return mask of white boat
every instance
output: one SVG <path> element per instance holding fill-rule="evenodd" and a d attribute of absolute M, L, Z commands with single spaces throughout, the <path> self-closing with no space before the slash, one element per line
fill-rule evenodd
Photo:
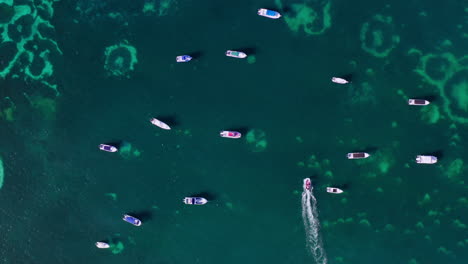
<path fill-rule="evenodd" d="M 97 248 L 105 249 L 110 247 L 110 245 L 108 243 L 100 241 L 101 242 L 96 242 L 95 244 Z"/>
<path fill-rule="evenodd" d="M 336 77 L 332 77 L 332 82 L 340 84 L 346 84 L 350 82 L 342 78 Z"/>
<path fill-rule="evenodd" d="M 327 192 L 330 193 L 338 194 L 343 193 L 343 190 L 340 189 L 335 187 L 327 187 Z"/>
<path fill-rule="evenodd" d="M 371 155 L 370 154 L 363 152 L 358 152 L 356 153 L 348 153 L 347 156 L 348 159 L 362 159 L 367 158 Z"/>
<path fill-rule="evenodd" d="M 420 106 L 429 105 L 430 103 L 429 101 L 422 99 L 409 99 L 408 102 L 409 105 L 416 105 Z"/>
<path fill-rule="evenodd" d="M 221 131 L 220 134 L 221 137 L 230 138 L 232 138 L 237 139 L 241 137 L 241 133 L 240 132 L 232 131 Z"/>
<path fill-rule="evenodd" d="M 165 123 L 155 118 L 152 118 L 150 121 L 152 124 L 166 130 L 170 130 L 171 128 Z"/>
<path fill-rule="evenodd" d="M 99 149 L 107 152 L 116 152 L 119 150 L 114 146 L 113 146 L 105 144 L 100 144 L 99 147 Z"/>
<path fill-rule="evenodd" d="M 203 205 L 207 203 L 208 201 L 208 200 L 202 197 L 185 197 L 183 201 L 185 204 L 194 205 Z"/>
<path fill-rule="evenodd" d="M 281 15 L 280 13 L 276 11 L 270 10 L 263 8 L 260 9 L 259 8 L 257 14 L 261 16 L 273 19 L 277 19 L 281 17 Z"/>
<path fill-rule="evenodd" d="M 417 155 L 416 158 L 416 163 L 421 164 L 433 164 L 437 163 L 437 157 L 428 155 Z"/>
<path fill-rule="evenodd" d="M 240 58 L 242 59 L 247 57 L 247 56 L 244 52 L 228 50 L 225 53 L 225 55 L 229 57 Z"/>
<path fill-rule="evenodd" d="M 305 178 L 303 182 L 303 189 L 306 190 L 311 190 L 311 186 L 312 187 L 310 178 Z"/>

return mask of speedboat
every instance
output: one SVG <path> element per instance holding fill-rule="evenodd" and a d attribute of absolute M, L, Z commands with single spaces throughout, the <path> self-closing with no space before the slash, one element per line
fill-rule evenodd
<path fill-rule="evenodd" d="M 340 84 L 346 84 L 350 82 L 342 78 L 336 77 L 332 77 L 332 82 Z"/>
<path fill-rule="evenodd" d="M 358 152 L 356 153 L 348 153 L 347 156 L 348 159 L 360 159 L 367 158 L 371 155 L 370 154 L 363 152 Z"/>
<path fill-rule="evenodd" d="M 138 218 L 125 214 L 123 218 L 123 220 L 135 226 L 141 226 L 142 222 Z"/>
<path fill-rule="evenodd" d="M 244 52 L 228 50 L 225 53 L 225 55 L 229 57 L 240 58 L 242 59 L 247 57 L 247 56 Z"/>
<path fill-rule="evenodd" d="M 152 118 L 150 121 L 152 124 L 166 130 L 170 130 L 171 128 L 165 123 L 155 118 Z"/>
<path fill-rule="evenodd" d="M 261 16 L 267 17 L 273 19 L 277 19 L 281 17 L 281 15 L 280 13 L 276 11 L 270 10 L 263 8 L 260 9 L 259 8 L 257 14 Z"/>
<path fill-rule="evenodd" d="M 232 131 L 221 131 L 220 134 L 221 137 L 230 138 L 234 138 L 236 139 L 241 137 L 241 133 L 240 132 Z"/>
<path fill-rule="evenodd" d="M 118 150 L 115 146 L 104 144 L 100 144 L 99 147 L 99 149 L 107 152 L 117 152 Z"/>
<path fill-rule="evenodd" d="M 327 187 L 327 192 L 330 193 L 338 194 L 343 193 L 343 190 L 339 189 L 340 188 L 331 187 Z"/>
<path fill-rule="evenodd" d="M 192 60 L 192 57 L 188 55 L 180 55 L 182 56 L 177 56 L 176 59 L 177 62 L 188 62 Z"/>
<path fill-rule="evenodd" d="M 203 205 L 207 203 L 208 201 L 208 200 L 202 197 L 185 197 L 183 201 L 185 204 L 196 205 Z"/>
<path fill-rule="evenodd" d="M 421 164 L 433 164 L 437 163 L 437 157 L 428 155 L 417 155 L 416 158 L 416 163 Z"/>
<path fill-rule="evenodd" d="M 419 99 L 409 99 L 408 102 L 409 105 L 416 105 L 421 106 L 428 105 L 431 103 L 427 100 Z"/>
<path fill-rule="evenodd" d="M 96 242 L 95 244 L 97 248 L 106 249 L 104 248 L 109 248 L 110 246 L 108 243 L 100 241 L 101 242 Z"/>
<path fill-rule="evenodd" d="M 303 189 L 307 190 L 311 190 L 311 186 L 312 187 L 310 178 L 305 178 L 303 182 Z"/>

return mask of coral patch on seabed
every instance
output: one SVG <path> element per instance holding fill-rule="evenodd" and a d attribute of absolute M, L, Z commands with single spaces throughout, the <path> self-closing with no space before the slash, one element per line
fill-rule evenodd
<path fill-rule="evenodd" d="M 421 76 L 424 82 L 428 83 L 436 87 L 440 96 L 443 100 L 443 104 L 442 109 L 451 121 L 463 124 L 468 124 L 468 56 L 457 58 L 453 54 L 448 52 L 437 54 L 424 54 L 420 51 L 416 49 L 412 49 L 408 51 L 408 55 L 414 55 L 419 56 L 419 63 L 415 70 L 415 72 Z"/>
<path fill-rule="evenodd" d="M 37 81 L 54 90 L 56 95 L 59 95 L 56 84 L 52 82 L 51 78 L 54 72 L 54 68 L 51 59 L 51 54 L 61 55 L 62 53 L 54 39 L 48 35 L 55 30 L 49 21 L 53 16 L 54 10 L 52 6 L 56 0 L 46 0 L 40 1 L 26 0 L 14 5 L 14 1 L 1 1 L 0 6 L 1 13 L 0 24 L 0 54 L 2 54 L 2 64 L 0 67 L 0 78 L 12 77 L 13 78 L 21 78 L 26 81 L 31 79 Z"/>
<path fill-rule="evenodd" d="M 113 76 L 129 78 L 131 73 L 134 69 L 135 64 L 138 62 L 137 56 L 137 52 L 136 48 L 131 45 L 126 41 L 122 41 L 124 42 L 114 45 L 110 46 L 106 48 L 104 53 L 105 57 L 104 68 L 108 73 L 108 74 Z"/>
<path fill-rule="evenodd" d="M 284 15 L 284 20 L 287 24 L 290 29 L 294 32 L 298 32 L 302 29 L 307 35 L 318 35 L 322 34 L 331 27 L 331 14 L 330 16 L 331 1 L 305 1 L 302 3 L 295 3 L 290 6 L 292 10 L 291 15 L 289 14 Z M 283 3 L 279 0 L 275 1 L 279 9 L 283 9 Z"/>
<path fill-rule="evenodd" d="M 393 23 L 393 18 L 390 16 L 385 16 L 380 14 L 376 14 L 370 21 L 363 24 L 360 33 L 361 47 L 363 50 L 376 57 L 381 58 L 387 57 L 393 49 L 397 46 L 400 41 L 400 37 L 395 33 L 395 27 Z"/>

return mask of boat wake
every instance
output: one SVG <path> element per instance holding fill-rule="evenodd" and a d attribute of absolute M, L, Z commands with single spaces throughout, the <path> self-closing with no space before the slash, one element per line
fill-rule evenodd
<path fill-rule="evenodd" d="M 311 180 L 307 178 L 304 181 L 302 197 L 302 215 L 305 229 L 306 237 L 306 246 L 313 256 L 317 264 L 327 264 L 327 258 L 323 247 L 321 238 L 319 234 L 319 230 L 320 224 L 318 218 L 318 213 L 316 203 L 316 199 L 313 194 L 313 188 L 311 184 L 307 185 L 306 182 Z"/>

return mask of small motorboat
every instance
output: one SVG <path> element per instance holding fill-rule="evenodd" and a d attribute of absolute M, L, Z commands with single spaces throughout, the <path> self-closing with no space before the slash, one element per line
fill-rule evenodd
<path fill-rule="evenodd" d="M 182 56 L 177 56 L 176 59 L 177 62 L 188 62 L 192 60 L 192 57 L 188 55 L 180 55 Z"/>
<path fill-rule="evenodd" d="M 433 164 L 437 163 L 437 157 L 428 155 L 417 155 L 416 158 L 416 163 L 421 164 Z"/>
<path fill-rule="evenodd" d="M 363 152 L 358 152 L 356 153 L 348 153 L 347 156 L 348 159 L 362 159 L 367 158 L 371 155 L 370 154 Z"/>
<path fill-rule="evenodd" d="M 340 188 L 331 187 L 327 187 L 327 192 L 330 193 L 338 194 L 343 193 L 343 190 L 339 189 Z"/>
<path fill-rule="evenodd" d="M 280 13 L 276 11 L 270 10 L 263 8 L 260 9 L 259 8 L 257 14 L 261 16 L 267 17 L 273 19 L 277 19 L 281 17 L 281 15 Z"/>
<path fill-rule="evenodd" d="M 171 128 L 165 123 L 155 118 L 152 118 L 150 121 L 152 124 L 166 130 L 170 130 Z"/>
<path fill-rule="evenodd" d="M 247 56 L 244 52 L 228 50 L 225 53 L 225 55 L 229 57 L 240 58 L 242 59 L 247 57 Z"/>
<path fill-rule="evenodd" d="M 96 242 L 95 244 L 97 248 L 105 249 L 110 247 L 110 245 L 108 243 L 100 241 L 101 242 Z"/>
<path fill-rule="evenodd" d="M 194 205 L 203 205 L 207 203 L 208 201 L 208 200 L 202 197 L 185 197 L 183 201 L 185 204 Z"/>
<path fill-rule="evenodd" d="M 311 182 L 310 178 L 305 178 L 303 182 L 303 189 L 308 190 L 310 191 L 312 186 L 311 183 Z"/>
<path fill-rule="evenodd" d="M 416 105 L 421 106 L 428 105 L 431 103 L 427 100 L 419 99 L 409 99 L 408 101 L 408 105 Z"/>
<path fill-rule="evenodd" d="M 123 218 L 123 220 L 135 226 L 141 226 L 142 222 L 138 218 L 125 214 Z"/>
<path fill-rule="evenodd" d="M 332 77 L 332 82 L 340 84 L 346 84 L 350 82 L 342 78 L 336 77 Z"/>
<path fill-rule="evenodd" d="M 99 149 L 107 152 L 117 152 L 118 150 L 115 146 L 104 144 L 100 144 L 99 147 Z"/>
<path fill-rule="evenodd" d="M 241 133 L 240 132 L 232 131 L 221 131 L 220 134 L 221 137 L 230 138 L 234 138 L 236 139 L 241 137 Z"/>

